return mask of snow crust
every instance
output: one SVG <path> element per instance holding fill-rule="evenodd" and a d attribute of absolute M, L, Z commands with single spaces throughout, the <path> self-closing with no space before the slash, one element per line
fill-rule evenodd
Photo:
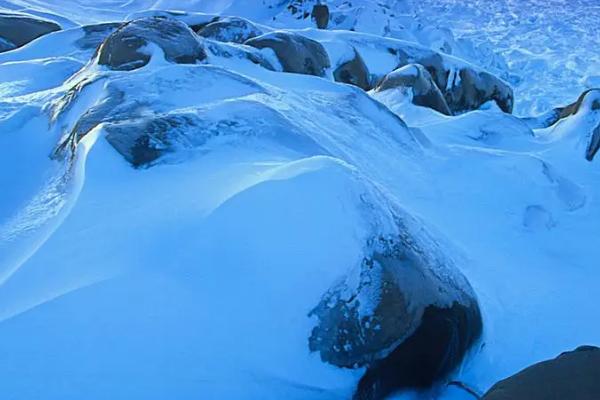
<path fill-rule="evenodd" d="M 349 399 L 363 371 L 334 368 L 308 352 L 307 338 L 314 323 L 307 315 L 328 288 L 359 263 L 371 234 L 392 229 L 384 212 L 390 205 L 403 209 L 420 238 L 436 237 L 436 248 L 465 274 L 479 300 L 484 317 L 484 338 L 453 377 L 481 391 L 527 365 L 583 344 L 600 344 L 600 314 L 596 302 L 600 253 L 599 163 L 583 158 L 593 130 L 600 122 L 600 111 L 585 103 L 586 110 L 547 128 L 530 127 L 522 118 L 574 101 L 582 88 L 594 85 L 598 60 L 591 46 L 599 33 L 585 23 L 598 8 L 577 0 L 546 15 L 537 0 L 525 5 L 479 1 L 470 6 L 441 1 L 397 2 L 397 8 L 376 7 L 374 2 L 360 2 L 353 8 L 334 0 L 340 30 L 318 31 L 273 0 L 158 1 L 74 0 L 0 0 L 0 9 L 23 11 L 59 22 L 66 29 L 49 34 L 21 48 L 0 54 L 0 373 L 3 378 L 0 396 L 13 399 L 211 399 Z M 217 43 L 206 64 L 176 65 L 166 62 L 157 48 L 148 48 L 153 60 L 143 68 L 128 72 L 109 71 L 93 63 L 94 47 L 82 47 L 83 25 L 116 21 L 168 9 L 196 12 L 185 23 L 202 23 L 215 14 L 243 16 L 267 29 L 288 29 L 322 42 L 335 68 L 359 50 L 371 73 L 382 76 L 396 68 L 394 56 L 381 50 L 382 43 L 408 43 L 419 51 L 443 50 L 456 65 L 472 65 L 495 73 L 514 84 L 517 116 L 501 113 L 494 104 L 453 118 L 412 104 L 404 94 L 367 92 L 323 78 L 271 71 L 246 59 L 247 46 Z M 133 130 L 141 119 L 183 115 L 196 123 L 170 132 L 174 139 L 164 156 L 144 168 L 133 168 L 109 142 L 111 123 Z M 106 111 L 82 138 L 72 158 L 51 157 L 57 147 L 93 107 Z M 398 398 L 467 399 L 467 393 L 440 386 L 427 393 L 403 393 Z M 69 96 L 81 82 L 89 82 L 73 97 Z"/>

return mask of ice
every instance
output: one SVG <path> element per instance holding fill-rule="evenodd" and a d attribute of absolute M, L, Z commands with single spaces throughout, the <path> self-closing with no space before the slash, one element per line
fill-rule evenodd
<path fill-rule="evenodd" d="M 585 98 L 581 110 L 548 126 L 553 108 L 574 102 L 584 89 L 598 86 L 598 6 L 589 1 L 354 1 L 330 0 L 333 28 L 319 31 L 303 14 L 292 14 L 280 0 L 155 1 L 0 0 L 0 11 L 17 10 L 57 21 L 65 28 L 0 55 L 0 285 L 1 399 L 104 399 L 350 399 L 363 370 L 338 369 L 308 351 L 308 338 L 315 321 L 307 315 L 331 285 L 346 276 L 364 256 L 365 242 L 374 231 L 389 231 L 389 205 L 399 208 L 431 258 L 440 253 L 469 280 L 483 311 L 484 335 L 452 377 L 481 392 L 524 367 L 583 344 L 600 345 L 600 313 L 595 301 L 599 279 L 600 160 L 585 160 L 591 145 L 598 144 L 600 119 L 596 92 Z M 285 29 L 321 42 L 330 56 L 332 67 L 323 78 L 282 72 L 274 53 L 238 44 L 202 41 L 209 50 L 205 63 L 173 65 L 152 43 L 144 49 L 152 58 L 146 66 L 130 71 L 112 71 L 95 63 L 96 45 L 117 26 L 81 27 L 180 10 L 172 16 L 192 25 L 208 22 L 216 15 L 242 16 L 268 30 Z M 450 117 L 411 103 L 407 93 L 366 91 L 332 81 L 332 70 L 359 51 L 375 81 L 396 69 L 399 58 L 387 49 L 396 46 L 420 54 L 442 54 L 449 71 L 465 66 L 494 73 L 514 86 L 515 115 L 503 113 L 493 101 L 476 110 Z M 398 394 L 397 399 L 467 399 L 461 389 L 442 385 L 425 392 Z M 144 147 L 145 140 L 161 152 L 151 161 L 133 165 L 126 152 Z M 377 297 L 363 299 L 361 312 L 368 316 Z M 274 68 L 256 63 L 250 55 L 264 57 Z M 441 279 L 457 280 L 451 271 L 440 269 Z"/>

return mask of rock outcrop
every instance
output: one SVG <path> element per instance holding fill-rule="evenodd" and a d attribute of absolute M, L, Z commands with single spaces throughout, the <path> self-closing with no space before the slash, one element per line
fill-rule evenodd
<path fill-rule="evenodd" d="M 535 364 L 508 378 L 497 383 L 483 396 L 482 400 L 547 400 L 552 399 L 591 400 L 600 398 L 600 348 L 591 346 L 582 346 L 573 351 L 563 353 L 554 359 Z"/>
<path fill-rule="evenodd" d="M 328 55 L 324 47 L 318 42 L 298 34 L 281 31 L 276 31 L 256 37 L 245 42 L 248 45 L 260 49 L 268 48 L 274 51 L 284 71 L 288 72 L 319 76 L 324 76 L 325 70 L 331 66 Z"/>
<path fill-rule="evenodd" d="M 374 237 L 368 245 L 369 250 L 358 267 L 343 280 L 330 289 L 310 314 L 318 320 L 309 340 L 310 351 L 319 353 L 323 361 L 344 368 L 367 367 L 354 396 L 354 400 L 380 400 L 399 389 L 427 387 L 447 376 L 461 362 L 464 355 L 480 336 L 483 327 L 478 303 L 469 284 L 452 263 L 442 256 L 431 242 L 414 234 L 400 218 L 396 219 L 400 235 Z"/>
<path fill-rule="evenodd" d="M 416 64 L 410 64 L 396 70 L 385 76 L 383 80 L 378 84 L 375 90 L 379 92 L 392 89 L 401 88 L 408 88 L 412 89 L 412 100 L 413 104 L 433 109 L 445 115 L 452 115 L 452 112 L 448 106 L 443 95 L 433 80 L 429 72 L 422 65 Z"/>
<path fill-rule="evenodd" d="M 21 47 L 39 37 L 55 31 L 61 30 L 60 25 L 50 21 L 24 14 L 0 13 L 0 52 L 6 51 Z"/>
<path fill-rule="evenodd" d="M 243 18 L 237 17 L 225 17 L 227 18 L 220 19 L 205 26 L 197 32 L 200 36 L 222 42 L 226 42 L 243 43 L 252 38 L 262 35 L 264 32 L 251 22 Z"/>
<path fill-rule="evenodd" d="M 333 74 L 335 81 L 355 85 L 366 91 L 371 90 L 370 74 L 368 68 L 359 53 L 354 48 L 354 55 L 352 59 L 341 64 L 334 70 Z"/>
<path fill-rule="evenodd" d="M 149 44 L 153 44 L 161 48 L 167 60 L 174 63 L 187 64 L 195 63 L 205 59 L 206 55 L 201 42 L 195 33 L 184 23 L 173 19 L 158 17 L 150 17 L 131 21 L 124 24 L 107 38 L 98 49 L 97 59 L 99 65 L 104 65 L 114 70 L 132 70 L 145 66 L 150 60 L 152 51 L 148 48 Z"/>
<path fill-rule="evenodd" d="M 485 71 L 477 69 L 442 54 L 406 45 L 395 48 L 389 48 L 388 51 L 398 57 L 398 68 L 411 64 L 419 64 L 425 67 L 444 96 L 447 104 L 453 114 L 461 113 L 477 109 L 482 105 L 490 101 L 495 101 L 499 108 L 506 113 L 512 113 L 514 98 L 512 88 L 505 82 L 499 78 Z"/>

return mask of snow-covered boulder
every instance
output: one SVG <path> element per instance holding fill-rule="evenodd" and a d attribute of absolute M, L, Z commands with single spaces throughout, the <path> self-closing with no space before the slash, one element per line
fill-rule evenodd
<path fill-rule="evenodd" d="M 210 64 L 221 65 L 227 60 L 227 65 L 239 67 L 244 65 L 244 61 L 260 66 L 271 71 L 280 70 L 279 63 L 274 55 L 266 54 L 255 48 L 234 43 L 219 42 L 208 39 L 203 42 L 207 53 L 207 58 L 206 62 Z"/>
<path fill-rule="evenodd" d="M 302 33 L 321 43 L 326 49 L 336 66 L 341 53 L 346 57 L 347 48 L 354 48 L 362 57 L 370 72 L 374 77 L 374 81 L 381 80 L 392 71 L 410 64 L 419 64 L 425 67 L 435 83 L 444 96 L 447 104 L 453 114 L 457 114 L 477 109 L 486 103 L 493 101 L 505 112 L 512 113 L 514 98 L 513 91 L 509 84 L 494 75 L 463 60 L 431 49 L 409 41 L 378 37 L 358 32 L 319 30 L 307 30 Z"/>
<path fill-rule="evenodd" d="M 262 35 L 264 32 L 253 23 L 243 18 L 237 17 L 226 17 L 205 26 L 197 32 L 200 36 L 218 41 L 225 42 L 243 43 L 252 38 Z"/>
<path fill-rule="evenodd" d="M 485 103 L 493 99 L 503 111 L 508 113 L 512 112 L 514 100 L 512 88 L 499 78 L 483 70 L 479 69 L 445 54 L 423 49 L 408 43 L 407 44 L 390 46 L 389 51 L 397 56 L 399 68 L 411 63 L 421 64 L 428 70 L 434 81 L 445 97 L 448 105 L 453 113 L 459 113 L 476 109 Z"/>
<path fill-rule="evenodd" d="M 274 51 L 285 72 L 289 72 L 319 76 L 324 76 L 326 69 L 330 67 L 330 61 L 327 53 L 324 47 L 318 42 L 301 35 L 289 32 L 279 31 L 268 33 L 249 40 L 244 44 L 257 48 L 262 49 L 266 48 Z"/>
<path fill-rule="evenodd" d="M 560 120 L 576 114 L 581 110 L 586 96 L 591 93 L 592 96 L 598 96 L 594 93 L 600 92 L 600 89 L 588 89 L 581 93 L 575 102 L 569 104 L 568 106 L 556 107 L 549 111 L 535 117 L 522 118 L 524 121 L 534 128 L 540 129 L 541 128 L 545 128 L 554 125 Z M 592 110 L 600 109 L 600 100 L 594 99 L 588 107 Z"/>
<path fill-rule="evenodd" d="M 465 63 L 457 62 L 449 56 L 433 52 L 419 54 L 413 47 L 404 46 L 392 50 L 397 53 L 400 67 L 412 63 L 417 63 L 422 65 L 428 70 L 438 87 L 444 95 L 447 103 L 453 113 L 459 113 L 477 109 L 488 101 L 495 101 L 504 112 L 511 113 L 513 108 L 514 98 L 512 88 L 506 83 L 488 72 L 472 67 Z"/>
<path fill-rule="evenodd" d="M 600 89 L 590 89 L 583 92 L 575 102 L 563 107 L 558 107 L 546 113 L 536 117 L 523 119 L 526 123 L 534 129 L 539 129 L 538 136 L 548 138 L 573 137 L 576 147 L 584 147 L 584 155 L 586 160 L 592 161 L 600 148 Z"/>
<path fill-rule="evenodd" d="M 0 12 L 0 52 L 6 51 L 20 47 L 30 42 L 39 37 L 61 29 L 61 26 L 54 22 L 25 14 L 7 13 Z"/>
<path fill-rule="evenodd" d="M 505 113 L 511 113 L 513 109 L 514 97 L 512 88 L 505 82 L 490 73 L 483 71 L 477 71 L 471 68 L 463 68 L 449 75 L 447 79 L 447 85 L 444 91 L 447 103 L 454 112 L 462 112 L 477 109 L 485 103 L 493 100 Z"/>
<path fill-rule="evenodd" d="M 396 70 L 385 76 L 383 80 L 376 87 L 376 92 L 380 92 L 388 90 L 405 88 L 412 90 L 412 104 L 430 108 L 446 115 L 453 115 L 445 100 L 444 96 L 434 82 L 430 74 L 422 65 L 416 64 L 409 64 Z"/>
<path fill-rule="evenodd" d="M 311 351 L 318 352 L 323 361 L 344 368 L 366 367 L 367 371 L 360 381 L 354 398 L 358 400 L 382 399 L 399 389 L 427 387 L 444 377 L 460 364 L 465 353 L 482 334 L 482 319 L 475 295 L 467 280 L 442 250 L 438 242 L 423 229 L 420 223 L 396 207 L 390 206 L 368 218 L 377 228 L 365 245 L 362 258 L 346 276 L 331 287 L 311 313 L 318 321 L 312 332 L 309 343 Z M 367 195 L 362 201 L 369 202 Z"/>
<path fill-rule="evenodd" d="M 360 54 L 354 48 L 353 50 L 354 56 L 349 60 L 344 62 L 336 68 L 333 72 L 334 79 L 339 82 L 355 85 L 366 91 L 371 90 L 370 74 L 368 68 Z"/>
<path fill-rule="evenodd" d="M 88 76 L 82 71 L 82 76 L 66 94 L 48 106 L 54 122 L 62 123 L 71 120 L 55 152 L 60 157 L 69 156 L 83 138 L 93 129 L 101 124 L 105 125 L 108 141 L 128 161 L 136 167 L 150 163 L 162 155 L 183 147 L 199 147 L 212 136 L 225 135 L 228 122 L 235 123 L 227 120 L 221 122 L 221 129 L 211 125 L 211 118 L 199 109 L 186 110 L 191 105 L 198 107 L 204 101 L 208 102 L 263 92 L 263 88 L 258 84 L 240 75 L 212 66 L 173 65 L 168 64 L 162 68 L 134 71 L 129 74 L 112 74 Z M 177 100 L 164 101 L 164 95 L 175 90 L 178 94 Z M 203 96 L 198 93 L 198 88 L 205 88 Z M 219 92 L 216 87 L 226 87 Z M 140 98 L 139 93 L 145 94 Z"/>
<path fill-rule="evenodd" d="M 188 25 L 192 30 L 196 32 L 200 30 L 210 23 L 218 21 L 221 17 L 220 15 L 205 13 L 188 11 L 174 10 L 161 10 L 151 9 L 153 10 L 148 10 L 131 13 L 124 19 L 127 21 L 146 18 L 157 17 L 175 19 Z"/>
<path fill-rule="evenodd" d="M 508 378 L 497 383 L 483 396 L 481 400 L 540 400 L 555 399 L 588 400 L 600 398 L 600 348 L 592 346 L 582 346 L 572 351 L 563 353 L 554 359 L 541 362 L 533 365 Z"/>
<path fill-rule="evenodd" d="M 124 24 L 107 38 L 98 49 L 98 64 L 107 66 L 114 70 L 131 70 L 139 68 L 145 65 L 150 61 L 152 49 L 148 48 L 149 44 L 157 45 L 163 51 L 167 61 L 183 64 L 195 63 L 204 59 L 206 55 L 201 42 L 195 34 L 185 23 L 169 18 L 153 17 L 130 21 Z"/>

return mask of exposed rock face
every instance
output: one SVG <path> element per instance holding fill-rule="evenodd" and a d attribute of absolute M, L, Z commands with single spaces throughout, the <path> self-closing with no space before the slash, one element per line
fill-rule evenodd
<path fill-rule="evenodd" d="M 430 74 L 433 80 L 444 96 L 447 104 L 453 114 L 460 113 L 477 109 L 486 102 L 493 100 L 504 112 L 511 113 L 513 108 L 514 98 L 512 88 L 506 83 L 488 72 L 477 70 L 468 66 L 461 65 L 453 60 L 449 60 L 440 54 L 420 49 L 412 49 L 407 46 L 398 48 L 388 48 L 391 53 L 397 55 L 399 61 L 398 68 L 412 63 L 423 65 Z"/>
<path fill-rule="evenodd" d="M 328 6 L 323 4 L 314 5 L 312 10 L 311 17 L 315 22 L 319 30 L 320 29 L 327 29 L 330 15 Z"/>
<path fill-rule="evenodd" d="M 207 38 L 223 42 L 243 43 L 252 38 L 262 35 L 264 32 L 251 22 L 245 19 L 238 17 L 227 17 L 211 23 L 207 25 L 198 31 L 198 34 Z"/>
<path fill-rule="evenodd" d="M 206 55 L 201 42 L 191 29 L 185 23 L 172 19 L 157 17 L 152 17 L 131 21 L 124 24 L 107 38 L 98 49 L 98 61 L 99 65 L 105 65 L 114 70 L 132 70 L 142 67 L 148 63 L 151 57 L 148 51 L 143 49 L 151 42 L 162 49 L 167 60 L 174 63 L 189 64 L 204 60 Z"/>
<path fill-rule="evenodd" d="M 387 357 L 369 367 L 366 373 L 361 379 L 353 400 L 383 399 L 399 388 L 428 388 L 438 380 L 446 376 L 460 364 L 463 356 L 480 335 L 482 329 L 480 312 L 476 305 L 468 307 L 455 303 L 449 308 L 438 308 L 434 306 L 426 307 L 421 323 L 415 332 L 403 342 Z"/>
<path fill-rule="evenodd" d="M 359 53 L 354 49 L 354 57 L 350 60 L 337 67 L 333 73 L 335 81 L 355 85 L 366 91 L 371 90 L 370 76 L 368 68 Z"/>
<path fill-rule="evenodd" d="M 0 13 L 0 52 L 6 51 L 23 46 L 37 38 L 44 35 L 62 29 L 59 25 L 53 22 L 41 19 L 31 16 L 23 14 L 18 14 Z"/>
<path fill-rule="evenodd" d="M 359 267 L 328 291 L 310 315 L 319 319 L 309 339 L 310 351 L 319 352 L 323 361 L 345 368 L 367 367 L 367 371 L 361 380 L 353 398 L 363 400 L 383 399 L 397 389 L 426 387 L 443 378 L 461 362 L 465 353 L 481 334 L 482 324 L 480 312 L 475 296 L 466 280 L 449 261 L 445 260 L 419 238 L 410 233 L 410 229 L 397 219 L 401 234 L 396 237 L 376 237 L 369 245 L 371 252 L 366 254 Z"/>
<path fill-rule="evenodd" d="M 546 400 L 551 399 L 590 400 L 600 398 L 600 349 L 592 346 L 582 346 L 573 351 L 563 353 L 554 359 L 537 363 L 510 377 L 497 383 L 483 396 L 482 400 Z"/>
<path fill-rule="evenodd" d="M 422 66 L 418 64 L 409 64 L 394 71 L 389 74 L 377 85 L 376 90 L 379 92 L 396 88 L 411 88 L 413 96 L 412 100 L 413 104 L 430 108 L 446 115 L 453 115 L 446 102 L 444 97 L 438 87 L 437 87 L 428 71 Z"/>
<path fill-rule="evenodd" d="M 486 72 L 478 71 L 467 68 L 459 70 L 454 76 L 450 76 L 451 81 L 449 89 L 445 91 L 446 100 L 451 109 L 455 112 L 460 112 L 477 109 L 482 105 L 490 100 L 494 100 L 499 107 L 506 113 L 511 113 L 513 108 L 514 99 L 512 89 L 505 83 L 498 78 Z"/>
<path fill-rule="evenodd" d="M 326 69 L 330 67 L 330 61 L 327 52 L 320 43 L 313 40 L 297 34 L 280 31 L 265 34 L 247 41 L 246 44 L 259 49 L 268 48 L 273 49 L 285 72 L 297 73 L 310 75 L 323 76 Z"/>

